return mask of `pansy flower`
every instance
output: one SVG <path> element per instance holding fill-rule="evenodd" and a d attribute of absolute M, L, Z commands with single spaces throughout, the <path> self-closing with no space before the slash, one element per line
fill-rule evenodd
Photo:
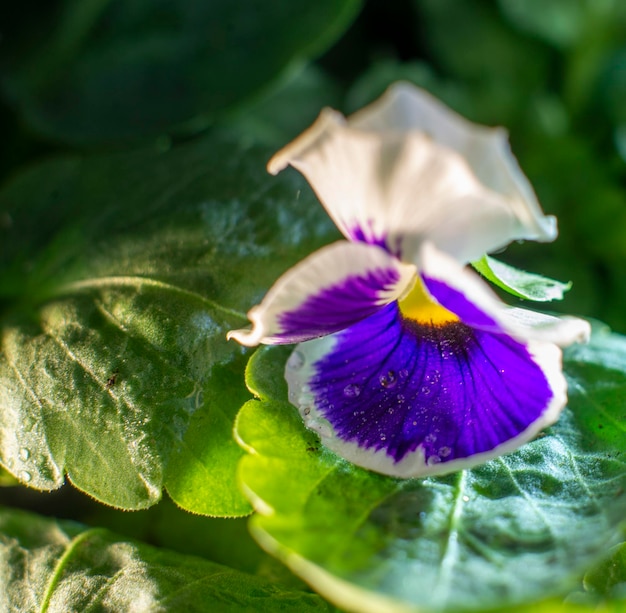
<path fill-rule="evenodd" d="M 556 235 L 555 219 L 543 214 L 532 189 L 509 150 L 505 131 L 471 124 L 420 89 L 401 82 L 391 87 L 381 99 L 347 119 L 327 108 L 307 131 L 269 160 L 268 170 L 274 174 L 290 164 L 304 175 L 346 239 L 322 248 L 286 272 L 248 314 L 253 327 L 228 333 L 243 345 L 299 343 L 285 367 L 290 401 L 298 407 L 308 427 L 318 432 L 324 445 L 355 464 L 392 476 L 409 477 L 439 474 L 471 466 L 517 448 L 557 419 L 568 398 L 559 348 L 588 337 L 589 324 L 576 318 L 557 318 L 505 305 L 468 264 L 516 239 L 553 240 Z"/>

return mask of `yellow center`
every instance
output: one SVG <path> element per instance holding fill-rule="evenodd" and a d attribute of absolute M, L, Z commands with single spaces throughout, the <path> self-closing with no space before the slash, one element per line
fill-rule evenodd
<path fill-rule="evenodd" d="M 418 277 L 413 287 L 407 295 L 399 301 L 399 308 L 404 316 L 421 324 L 427 324 L 439 326 L 449 323 L 458 322 L 459 318 L 453 313 L 437 303 L 428 295 L 420 278 Z"/>

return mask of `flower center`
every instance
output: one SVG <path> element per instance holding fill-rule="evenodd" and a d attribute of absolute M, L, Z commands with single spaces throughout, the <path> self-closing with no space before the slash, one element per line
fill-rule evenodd
<path fill-rule="evenodd" d="M 418 276 L 413 287 L 407 295 L 399 301 L 399 307 L 402 314 L 407 318 L 421 324 L 427 324 L 441 326 L 446 324 L 460 321 L 458 316 L 439 304 L 429 297 L 420 278 Z"/>

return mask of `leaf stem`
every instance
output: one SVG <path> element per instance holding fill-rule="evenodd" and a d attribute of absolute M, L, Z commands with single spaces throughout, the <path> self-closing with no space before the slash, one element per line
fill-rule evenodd
<path fill-rule="evenodd" d="M 161 281 L 149 277 L 137 276 L 109 276 L 99 278 L 89 279 L 68 283 L 58 288 L 54 293 L 54 297 L 58 297 L 64 295 L 86 290 L 107 288 L 114 287 L 132 287 L 138 289 L 145 287 L 160 289 L 176 293 L 181 295 L 198 301 L 214 309 L 241 319 L 246 320 L 246 315 L 240 311 L 223 306 L 218 303 L 195 292 Z"/>
<path fill-rule="evenodd" d="M 40 613 L 47 613 L 54 591 L 57 586 L 64 571 L 67 566 L 72 555 L 79 546 L 92 536 L 102 533 L 107 533 L 103 528 L 93 528 L 81 533 L 75 537 L 70 541 L 63 554 L 56 563 L 54 570 L 48 582 L 40 608 Z"/>
<path fill-rule="evenodd" d="M 449 523 L 450 531 L 443 554 L 438 578 L 433 590 L 433 603 L 445 597 L 452 573 L 452 568 L 455 561 L 458 560 L 458 536 L 461 514 L 464 502 L 463 498 L 465 489 L 466 477 L 466 470 L 461 470 L 458 475 L 455 491 L 456 500 L 451 514 Z"/>

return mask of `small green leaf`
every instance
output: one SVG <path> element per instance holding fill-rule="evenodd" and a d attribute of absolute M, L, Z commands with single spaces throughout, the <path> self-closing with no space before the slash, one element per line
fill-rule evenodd
<path fill-rule="evenodd" d="M 82 145 L 101 144 L 155 136 L 174 129 L 197 130 L 221 114 L 261 91 L 285 69 L 323 51 L 343 32 L 360 10 L 360 0 L 311 0 L 294 3 L 289 0 L 177 0 L 70 0 L 44 4 L 40 11 L 28 3 L 0 10 L 0 21 L 3 25 L 3 43 L 0 53 L 1 86 L 8 100 L 36 131 L 49 137 Z"/>
<path fill-rule="evenodd" d="M 199 513 L 232 516 L 249 514 L 251 508 L 236 486 L 235 469 L 242 452 L 231 436 L 235 414 L 249 395 L 243 382 L 244 350 L 225 336 L 229 329 L 246 325 L 245 311 L 260 298 L 279 274 L 330 237 L 331 224 L 309 189 L 295 172 L 271 178 L 263 169 L 270 151 L 244 149 L 209 138 L 164 151 L 153 149 L 124 154 L 54 160 L 38 166 L 16 178 L 0 192 L 0 213 L 11 221 L 0 228 L 0 366 L 0 463 L 24 483 L 43 491 L 60 487 L 66 474 L 76 486 L 102 502 L 129 510 L 154 505 L 164 485 L 178 504 Z"/>
<path fill-rule="evenodd" d="M 196 557 L 183 555 L 127 540 L 104 529 L 91 528 L 70 522 L 54 520 L 19 511 L 0 509 L 0 610 L 5 611 L 114 611 L 159 612 L 236 613 L 300 611 L 308 613 L 330 611 L 331 607 L 316 595 L 276 585 L 257 577 Z"/>
<path fill-rule="evenodd" d="M 571 289 L 572 284 L 560 282 L 537 274 L 526 272 L 499 261 L 485 254 L 482 259 L 472 263 L 473 267 L 482 275 L 497 286 L 509 293 L 519 298 L 541 302 L 563 299 L 564 293 Z"/>
<path fill-rule="evenodd" d="M 594 568 L 585 575 L 584 582 L 585 588 L 592 593 L 607 597 L 616 597 L 626 601 L 626 543 L 622 543 L 612 549 L 609 557 L 601 564 Z"/>
<path fill-rule="evenodd" d="M 599 331 L 589 345 L 567 349 L 564 360 L 569 383 L 569 405 L 555 426 L 517 451 L 479 467 L 440 478 L 397 480 L 357 468 L 322 447 L 316 435 L 305 429 L 296 410 L 288 403 L 283 371 L 288 349 L 260 349 L 250 360 L 247 385 L 261 399 L 248 401 L 236 420 L 236 434 L 250 454 L 242 459 L 239 472 L 242 485 L 258 513 L 251 521 L 252 530 L 259 543 L 336 604 L 366 611 L 466 611 L 496 608 L 506 610 L 577 589 L 582 574 L 620 537 L 626 511 L 626 338 Z"/>

